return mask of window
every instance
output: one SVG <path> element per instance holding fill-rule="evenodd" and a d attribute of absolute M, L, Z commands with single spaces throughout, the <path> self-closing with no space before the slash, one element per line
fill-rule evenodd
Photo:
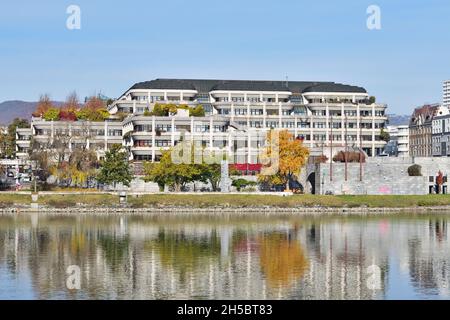
<path fill-rule="evenodd" d="M 108 136 L 122 136 L 122 130 L 114 129 L 109 129 L 108 132 Z"/>
<path fill-rule="evenodd" d="M 251 109 L 251 115 L 263 115 L 263 109 Z"/>
<path fill-rule="evenodd" d="M 137 140 L 136 142 L 135 140 L 134 146 L 137 147 L 151 147 L 152 145 L 152 141 L 150 140 Z"/>
<path fill-rule="evenodd" d="M 285 128 L 294 128 L 295 126 L 295 122 L 282 122 L 282 127 Z"/>
<path fill-rule="evenodd" d="M 310 128 L 310 123 L 308 122 L 298 122 L 297 125 L 298 128 Z"/>
<path fill-rule="evenodd" d="M 317 123 L 313 123 L 313 128 L 324 128 L 326 127 L 326 123 L 322 122 L 315 122 Z"/>
<path fill-rule="evenodd" d="M 326 110 L 314 110 L 313 113 L 313 115 L 318 116 L 325 116 L 326 114 Z"/>

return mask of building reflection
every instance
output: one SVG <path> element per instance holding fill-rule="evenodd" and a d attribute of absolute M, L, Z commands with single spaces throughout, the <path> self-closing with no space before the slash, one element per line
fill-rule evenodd
<path fill-rule="evenodd" d="M 438 295 L 444 297 L 449 295 L 449 262 L 450 253 L 446 218 L 352 218 L 230 219 L 186 219 L 182 220 L 133 216 L 85 217 L 58 217 L 49 215 L 29 216 L 0 216 L 0 274 L 0 298 L 20 294 L 17 279 L 28 281 L 34 298 L 45 299 L 302 299 L 383 299 L 389 294 L 389 277 L 406 275 L 418 295 Z M 67 277 L 66 270 L 69 265 L 78 265 L 82 269 L 81 290 L 69 291 L 65 285 Z M 379 267 L 379 288 L 374 289 L 367 285 L 371 276 L 367 268 L 373 265 Z M 392 261 L 396 261 L 400 266 L 398 275 L 391 270 Z"/>

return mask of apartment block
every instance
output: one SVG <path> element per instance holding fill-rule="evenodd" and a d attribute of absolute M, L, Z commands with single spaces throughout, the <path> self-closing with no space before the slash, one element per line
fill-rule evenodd
<path fill-rule="evenodd" d="M 28 135 L 43 147 L 53 139 L 68 136 L 70 148 L 76 147 L 76 143 L 86 144 L 90 148 L 94 148 L 101 158 L 112 143 L 120 143 L 128 150 L 131 161 L 159 161 L 163 150 L 176 146 L 179 142 L 188 140 L 201 145 L 204 150 L 213 152 L 223 150 L 235 164 L 260 164 L 259 153 L 266 140 L 267 132 L 273 129 L 283 129 L 288 130 L 310 148 L 312 156 L 324 154 L 330 159 L 331 146 L 334 154 L 345 147 L 361 148 L 371 157 L 381 154 L 386 143 L 380 139 L 380 132 L 386 125 L 386 105 L 376 103 L 363 87 L 329 82 L 288 81 L 157 79 L 135 84 L 108 107 L 111 118 L 104 122 L 66 121 L 46 121 L 40 118 L 33 118 L 31 128 L 22 132 L 24 136 Z M 176 106 L 176 111 L 163 116 L 152 113 L 157 104 Z M 190 116 L 189 110 L 200 105 L 204 108 L 204 116 Z M 32 146 L 23 144 L 24 149 Z"/>
<path fill-rule="evenodd" d="M 448 108 L 442 106 L 438 111 L 436 117 L 434 117 L 432 125 L 432 155 L 435 157 L 446 157 L 450 156 L 450 112 Z"/>
<path fill-rule="evenodd" d="M 436 116 L 441 104 L 437 103 L 435 104 L 431 104 L 425 105 L 415 108 L 410 120 L 409 127 L 409 152 L 411 156 L 416 157 L 431 157 L 433 153 L 432 130 L 432 125 L 434 117 Z"/>

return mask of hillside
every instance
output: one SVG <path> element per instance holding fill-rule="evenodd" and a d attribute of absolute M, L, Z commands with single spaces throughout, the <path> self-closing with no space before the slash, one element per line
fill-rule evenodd
<path fill-rule="evenodd" d="M 411 116 L 409 115 L 404 115 L 388 114 L 389 125 L 395 126 L 396 125 L 408 125 Z"/>
<path fill-rule="evenodd" d="M 11 122 L 15 118 L 19 118 L 30 119 L 33 111 L 34 111 L 38 102 L 28 102 L 17 100 L 11 101 L 0 102 L 0 125 L 6 125 Z M 58 105 L 62 103 L 58 102 L 54 103 Z"/>

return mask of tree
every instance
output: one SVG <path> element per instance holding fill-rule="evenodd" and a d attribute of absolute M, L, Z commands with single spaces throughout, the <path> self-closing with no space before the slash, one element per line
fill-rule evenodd
<path fill-rule="evenodd" d="M 197 106 L 193 108 L 189 108 L 189 116 L 198 117 L 204 117 L 205 115 L 205 111 L 202 105 L 197 105 Z"/>
<path fill-rule="evenodd" d="M 380 138 L 382 141 L 389 142 L 390 140 L 390 134 L 382 128 L 380 131 Z"/>
<path fill-rule="evenodd" d="M 95 111 L 98 110 L 107 108 L 106 107 L 106 103 L 98 97 L 97 96 L 93 96 L 89 98 L 88 99 L 84 106 L 84 108 Z"/>
<path fill-rule="evenodd" d="M 114 184 L 114 188 L 117 183 L 121 183 L 126 186 L 130 186 L 130 183 L 133 178 L 129 165 L 126 152 L 122 150 L 122 146 L 118 144 L 115 144 L 106 152 L 104 161 L 102 161 L 100 167 L 100 171 L 97 177 L 98 182 L 108 185 Z"/>
<path fill-rule="evenodd" d="M 95 177 L 98 164 L 97 156 L 95 151 L 91 149 L 81 148 L 76 148 L 70 155 L 68 163 L 68 174 L 72 185 L 84 187 L 90 179 Z"/>
<path fill-rule="evenodd" d="M 71 112 L 73 113 L 79 109 L 80 107 L 79 99 L 76 92 L 75 91 L 68 95 L 64 104 L 61 109 L 67 112 Z"/>
<path fill-rule="evenodd" d="M 370 96 L 369 98 L 369 102 L 370 104 L 374 104 L 376 101 L 376 97 L 374 96 Z"/>
<path fill-rule="evenodd" d="M 221 177 L 221 165 L 216 163 L 212 163 L 214 164 L 205 164 L 201 165 L 200 170 L 204 180 L 208 181 L 211 185 L 212 191 L 216 192 L 219 188 L 219 185 Z"/>
<path fill-rule="evenodd" d="M 280 179 L 283 184 L 286 185 L 286 189 L 289 190 L 289 181 L 293 178 L 299 176 L 301 169 L 306 163 L 307 159 L 309 156 L 309 149 L 303 145 L 303 141 L 294 137 L 288 130 L 278 131 L 270 130 L 267 135 L 267 145 L 263 150 L 261 156 L 262 159 L 270 159 L 276 156 L 278 157 L 278 172 L 276 173 L 277 179 Z M 272 138 L 274 134 L 278 134 L 278 146 L 272 146 Z M 274 147 L 278 147 L 278 155 L 271 155 Z"/>
<path fill-rule="evenodd" d="M 49 121 L 55 121 L 59 120 L 60 110 L 60 109 L 52 107 L 53 108 L 49 108 L 43 115 L 44 120 Z"/>
<path fill-rule="evenodd" d="M 144 181 L 148 182 L 152 181 L 158 184 L 160 192 L 163 192 L 166 185 L 170 183 L 171 178 L 169 175 L 169 170 L 167 170 L 167 166 L 172 164 L 166 156 L 164 152 L 163 155 L 159 163 L 155 163 L 147 162 L 144 163 L 144 175 L 145 173 Z"/>
<path fill-rule="evenodd" d="M 7 157 L 14 157 L 16 150 L 16 132 L 17 128 L 29 128 L 30 124 L 26 119 L 15 118 L 12 123 L 8 127 L 6 134 L 1 134 L 0 139 L 0 149 L 2 152 L 2 156 Z"/>
<path fill-rule="evenodd" d="M 47 179 L 50 177 L 53 166 L 53 161 L 54 157 L 53 150 L 50 148 L 49 143 L 45 144 L 36 142 L 34 139 L 30 143 L 31 147 L 29 151 L 30 159 L 34 164 L 35 176 L 38 177 L 40 182 L 46 184 Z"/>
<path fill-rule="evenodd" d="M 184 163 L 176 164 L 172 162 L 171 154 L 171 150 L 164 150 L 159 163 L 145 163 L 144 165 L 145 181 L 153 181 L 159 184 L 160 189 L 164 189 L 164 185 L 168 185 L 173 188 L 176 192 L 180 192 L 186 184 L 200 179 L 202 173 L 201 169 L 202 165 L 193 164 L 193 163 L 186 164 Z"/>
<path fill-rule="evenodd" d="M 177 114 L 177 106 L 174 104 L 162 104 L 156 103 L 154 106 L 152 111 L 148 113 L 148 115 L 157 116 L 166 116 L 173 115 Z"/>
<path fill-rule="evenodd" d="M 74 111 L 66 110 L 60 110 L 59 115 L 59 120 L 64 121 L 76 121 L 77 119 L 76 113 Z"/>
<path fill-rule="evenodd" d="M 48 94 L 44 94 L 40 96 L 39 101 L 36 107 L 36 109 L 33 113 L 33 116 L 38 117 L 40 117 L 44 115 L 49 109 L 54 108 L 54 106 L 50 99 L 50 97 Z"/>

